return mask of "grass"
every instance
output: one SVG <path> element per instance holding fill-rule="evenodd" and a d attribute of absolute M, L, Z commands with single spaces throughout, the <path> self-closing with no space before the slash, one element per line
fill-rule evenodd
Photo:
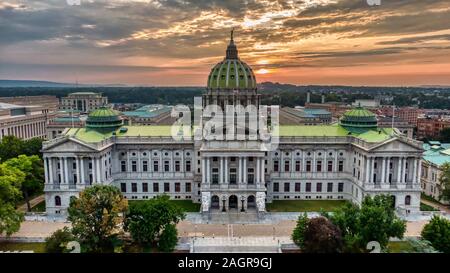
<path fill-rule="evenodd" d="M 271 212 L 318 212 L 322 210 L 329 212 L 333 211 L 347 203 L 349 201 L 341 200 L 291 200 L 287 201 L 283 200 L 276 200 L 266 205 L 267 210 Z"/>
<path fill-rule="evenodd" d="M 409 241 L 392 241 L 390 243 L 389 241 L 388 247 L 389 253 L 402 253 L 409 252 L 413 251 L 413 248 Z"/>
<path fill-rule="evenodd" d="M 32 212 L 45 212 L 46 210 L 46 205 L 45 201 L 42 201 L 31 209 Z"/>
<path fill-rule="evenodd" d="M 199 212 L 200 210 L 201 204 L 196 203 L 192 203 L 194 202 L 190 200 L 168 200 L 171 202 L 184 209 L 185 212 Z M 138 202 L 143 202 L 146 200 L 129 200 L 129 202 L 130 204 Z"/>
<path fill-rule="evenodd" d="M 432 196 L 427 195 L 423 193 L 421 193 L 421 199 L 431 202 L 438 204 L 440 204 L 440 202 L 432 197 Z"/>
<path fill-rule="evenodd" d="M 420 203 L 420 210 L 423 211 L 439 211 L 439 210 L 429 205 L 422 203 Z"/>
<path fill-rule="evenodd" d="M 28 243 L 8 242 L 0 242 L 0 251 L 10 251 L 8 252 L 15 251 L 32 251 L 35 253 L 45 253 L 45 243 Z"/>

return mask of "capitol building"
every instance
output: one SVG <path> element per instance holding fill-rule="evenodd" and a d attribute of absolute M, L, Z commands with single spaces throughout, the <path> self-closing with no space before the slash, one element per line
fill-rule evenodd
<path fill-rule="evenodd" d="M 387 194 L 392 196 L 393 206 L 403 213 L 419 212 L 421 187 L 420 182 L 422 143 L 407 137 L 395 129 L 378 127 L 376 115 L 360 106 L 345 113 L 338 124 L 322 125 L 279 125 L 275 135 L 271 129 L 266 132 L 278 144 L 269 149 L 265 141 L 259 138 L 230 139 L 208 138 L 173 138 L 172 126 L 147 125 L 143 126 L 124 126 L 118 112 L 103 107 L 89 113 L 85 128 L 69 128 L 59 137 L 44 143 L 43 148 L 45 171 L 46 210 L 49 215 L 66 214 L 71 198 L 78 195 L 83 189 L 96 184 L 117 186 L 128 200 L 146 200 L 165 193 L 175 200 L 190 200 L 201 205 L 201 213 L 206 216 L 215 213 L 237 213 L 254 212 L 262 217 L 266 211 L 266 204 L 278 200 L 347 200 L 359 204 L 368 195 Z M 241 60 L 232 36 L 226 52 L 226 57 L 212 68 L 202 100 L 203 109 L 215 104 L 223 109 L 231 105 L 254 106 L 257 110 L 261 107 L 255 74 L 250 66 Z M 207 124 L 209 118 L 202 115 L 199 127 L 191 126 L 193 136 Z M 229 133 L 228 127 L 214 129 Z M 250 126 L 242 128 L 248 136 Z"/>

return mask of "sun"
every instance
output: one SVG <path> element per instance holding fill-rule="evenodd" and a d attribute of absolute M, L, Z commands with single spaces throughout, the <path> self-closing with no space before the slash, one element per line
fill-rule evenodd
<path fill-rule="evenodd" d="M 266 69 L 260 69 L 255 73 L 259 74 L 263 74 L 262 75 L 270 73 L 270 71 Z"/>

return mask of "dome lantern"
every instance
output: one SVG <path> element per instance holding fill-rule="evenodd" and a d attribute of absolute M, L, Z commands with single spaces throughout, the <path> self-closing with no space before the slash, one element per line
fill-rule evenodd
<path fill-rule="evenodd" d="M 364 108 L 360 106 L 346 112 L 340 120 L 340 124 L 345 127 L 362 128 L 370 129 L 373 128 L 377 128 L 377 119 L 375 115 L 375 114 Z"/>
<path fill-rule="evenodd" d="M 91 129 L 108 131 L 115 130 L 124 124 L 121 119 L 118 112 L 111 109 L 107 107 L 102 107 L 96 110 L 95 110 L 89 114 L 86 123 L 86 128 Z"/>

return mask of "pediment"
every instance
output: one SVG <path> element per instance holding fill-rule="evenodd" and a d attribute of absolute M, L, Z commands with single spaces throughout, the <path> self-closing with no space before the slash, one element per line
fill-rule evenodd
<path fill-rule="evenodd" d="M 385 151 L 404 152 L 422 152 L 422 149 L 418 147 L 414 144 L 407 141 L 405 141 L 401 139 L 396 138 L 389 141 L 380 144 L 372 148 L 371 147 L 371 151 L 381 152 Z"/>
<path fill-rule="evenodd" d="M 69 138 L 70 139 L 65 139 L 55 143 L 52 145 L 44 149 L 44 152 L 93 152 L 97 150 L 83 143 Z"/>

